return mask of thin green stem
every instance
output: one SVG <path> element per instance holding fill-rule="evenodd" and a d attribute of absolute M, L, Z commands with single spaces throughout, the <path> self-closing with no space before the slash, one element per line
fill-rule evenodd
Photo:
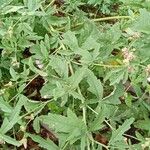
<path fill-rule="evenodd" d="M 125 134 L 123 134 L 124 136 L 129 137 L 136 140 L 140 140 L 139 139 L 131 135 Z M 115 130 L 114 129 L 111 125 L 107 120 L 104 120 L 105 123 L 109 126 L 111 130 Z M 93 109 L 89 106 L 87 106 L 91 111 L 97 115 L 99 114 Z"/>
<path fill-rule="evenodd" d="M 99 142 L 98 142 L 91 138 L 89 138 L 91 141 L 105 148 L 106 150 L 110 150 L 108 148 L 110 147 L 108 146 L 107 146 Z"/>
<path fill-rule="evenodd" d="M 86 108 L 87 107 L 83 106 L 82 111 L 83 109 L 83 120 L 86 126 L 87 123 L 86 120 Z M 79 94 L 82 95 L 80 88 L 78 86 L 78 90 L 77 88 Z M 85 104 L 85 102 L 83 98 L 81 101 L 83 105 Z"/>
<path fill-rule="evenodd" d="M 66 150 L 65 149 L 69 143 L 69 142 L 68 140 L 62 149 L 62 150 Z"/>
<path fill-rule="evenodd" d="M 90 142 L 88 137 L 87 140 L 87 150 L 90 150 Z"/>
<path fill-rule="evenodd" d="M 35 78 L 39 76 L 39 73 L 36 73 L 32 79 L 28 82 L 24 88 L 25 89 Z M 16 98 L 17 98 L 18 95 L 22 93 L 20 92 L 19 92 L 15 95 L 8 101 L 9 103 Z M 47 69 L 48 65 L 49 64 L 47 64 L 43 70 Z"/>
<path fill-rule="evenodd" d="M 28 82 L 24 88 L 25 89 L 36 77 L 40 74 L 35 74 L 35 76 Z M 20 95 L 20 93 L 19 91 L 16 95 L 9 100 L 9 103 L 13 100 L 19 95 Z"/>
<path fill-rule="evenodd" d="M 28 112 L 20 117 L 20 119 L 22 119 L 28 115 L 34 112 L 40 108 L 43 109 L 47 104 L 48 103 L 54 100 L 55 99 L 50 99 L 52 100 L 49 100 L 43 103 L 43 104 L 42 108 L 41 105 L 40 105 L 32 110 L 33 111 Z"/>
<path fill-rule="evenodd" d="M 113 128 L 106 119 L 105 121 L 104 119 L 104 121 L 113 131 Z M 89 109 L 97 115 L 99 114 L 93 109 L 89 106 L 87 106 Z"/>
<path fill-rule="evenodd" d="M 109 17 L 106 17 L 102 18 L 90 19 L 95 22 L 104 21 L 118 19 L 131 19 L 131 17 L 129 16 L 113 16 Z"/>
<path fill-rule="evenodd" d="M 87 105 L 88 108 L 97 115 L 99 114 L 93 109 L 89 106 Z"/>
<path fill-rule="evenodd" d="M 109 20 L 120 19 L 133 19 L 129 16 L 113 16 L 109 17 L 99 18 L 92 19 L 90 20 L 96 22 L 100 22 Z M 75 25 L 71 27 L 74 28 L 75 28 L 79 26 L 84 24 L 84 22 L 80 23 L 82 22 L 78 23 Z M 59 27 L 58 31 L 61 31 L 65 29 L 64 27 L 60 28 Z"/>
<path fill-rule="evenodd" d="M 102 64 L 98 64 L 95 63 L 91 65 L 97 66 L 109 68 L 121 68 L 126 66 L 123 65 L 110 65 Z M 77 65 L 83 66 L 82 65 L 84 64 L 73 61 L 70 61 L 73 63 Z"/>
<path fill-rule="evenodd" d="M 56 0 L 52 0 L 45 8 L 45 10 L 52 5 L 55 1 Z"/>
<path fill-rule="evenodd" d="M 83 66 L 82 65 L 82 64 L 74 61 L 70 61 L 73 63 L 77 65 Z"/>
<path fill-rule="evenodd" d="M 109 126 L 111 130 L 115 130 L 114 129 L 111 125 L 107 120 L 104 120 L 105 123 Z"/>
<path fill-rule="evenodd" d="M 92 65 L 97 66 L 109 68 L 121 68 L 126 66 L 118 65 L 112 65 L 100 64 L 96 64 L 96 63 Z"/>
<path fill-rule="evenodd" d="M 139 139 L 133 136 L 127 134 L 123 134 L 124 136 L 129 137 L 138 141 L 139 141 Z"/>
<path fill-rule="evenodd" d="M 86 126 L 87 123 L 86 122 L 86 110 L 85 106 L 83 106 L 82 111 L 83 109 L 83 120 Z M 69 63 L 69 66 L 71 74 L 75 74 L 74 73 L 71 63 Z M 81 91 L 79 87 L 79 85 L 77 89 L 77 90 L 80 95 L 82 95 Z M 85 102 L 83 98 L 81 101 L 83 105 L 84 105 Z"/>

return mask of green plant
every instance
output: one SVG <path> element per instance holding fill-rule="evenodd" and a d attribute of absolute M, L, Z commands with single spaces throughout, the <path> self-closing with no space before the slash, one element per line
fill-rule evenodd
<path fill-rule="evenodd" d="M 97 6 L 99 10 L 100 11 L 104 14 L 110 14 L 116 11 L 116 10 L 119 6 L 121 4 L 120 1 L 116 0 L 85 0 L 86 3 L 90 5 Z"/>
<path fill-rule="evenodd" d="M 77 149 L 85 150 L 116 149 L 120 150 L 129 149 L 135 149 L 139 150 L 150 147 L 149 141 L 150 131 L 149 125 L 150 121 L 149 115 L 150 109 L 149 102 L 150 84 L 150 64 L 149 40 L 150 38 L 150 13 L 148 8 L 143 5 L 137 11 L 131 4 L 128 13 L 123 6 L 124 1 L 119 1 L 120 11 L 116 10 L 112 13 L 110 7 L 113 3 L 118 1 L 84 1 L 26 0 L 2 0 L 0 3 L 0 77 L 1 80 L 0 85 L 0 120 L 1 124 L 0 133 L 0 141 L 2 149 L 17 149 L 22 147 L 39 148 L 51 150 L 79 150 Z M 110 16 L 106 17 L 96 18 L 100 15 L 92 16 L 88 15 L 94 10 L 89 9 L 89 4 L 94 8 L 103 5 L 108 4 L 108 9 Z M 90 12 L 82 8 L 87 7 Z"/>

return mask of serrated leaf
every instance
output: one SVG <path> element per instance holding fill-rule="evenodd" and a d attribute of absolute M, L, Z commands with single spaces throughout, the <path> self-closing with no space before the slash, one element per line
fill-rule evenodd
<path fill-rule="evenodd" d="M 66 90 L 61 83 L 60 83 L 56 81 L 56 83 L 57 87 L 52 91 L 54 93 L 52 93 L 54 97 L 55 100 L 57 100 L 57 99 L 62 97 L 66 94 L 68 94 L 68 89 L 66 92 Z"/>
<path fill-rule="evenodd" d="M 81 48 L 84 50 L 98 49 L 100 48 L 100 44 L 96 42 L 96 40 L 91 36 L 89 36 L 84 43 L 83 43 Z"/>
<path fill-rule="evenodd" d="M 42 19 L 43 23 L 46 29 L 48 26 L 54 25 L 55 26 L 59 26 L 64 24 L 68 22 L 66 21 L 69 20 L 65 17 L 60 17 L 54 16 L 50 15 L 52 16 L 44 16 Z"/>
<path fill-rule="evenodd" d="M 73 120 L 79 121 L 79 120 L 75 113 L 73 112 L 69 109 L 68 108 L 67 113 L 68 118 L 72 119 L 73 118 L 75 119 Z"/>
<path fill-rule="evenodd" d="M 115 23 L 117 24 L 114 24 L 111 28 L 109 32 L 109 34 L 111 34 L 112 39 L 111 39 L 113 44 L 118 41 L 121 36 L 122 33 L 120 29 L 119 23 Z"/>
<path fill-rule="evenodd" d="M 80 128 L 82 131 L 82 129 L 84 126 L 83 122 L 81 121 L 83 120 L 78 119 L 75 115 L 74 113 L 70 113 L 70 110 L 68 113 L 69 116 L 67 117 L 55 114 L 51 114 L 51 113 L 46 116 L 41 116 L 41 121 L 44 123 L 50 125 L 48 126 L 56 130 L 56 132 L 70 133 L 71 132 L 76 128 Z"/>
<path fill-rule="evenodd" d="M 24 6 L 13 6 L 9 5 L 5 7 L 2 12 L 4 13 L 2 14 L 9 14 L 7 13 L 17 12 L 19 10 L 24 8 Z"/>
<path fill-rule="evenodd" d="M 53 96 L 53 92 L 52 92 L 56 87 L 56 85 L 52 84 L 54 83 L 49 82 L 45 84 L 44 85 L 40 91 L 42 97 L 46 96 L 47 98 L 51 98 Z"/>
<path fill-rule="evenodd" d="M 66 133 L 67 137 L 65 140 L 68 141 L 69 139 L 70 144 L 72 144 L 83 136 L 85 136 L 86 132 L 86 127 L 83 121 L 77 117 L 75 113 L 73 113 L 69 108 L 67 112 L 67 117 L 60 115 L 55 114 L 51 114 L 51 113 L 46 116 L 41 116 L 40 119 L 41 117 L 41 122 L 43 122 L 43 123 L 48 125 L 51 128 L 55 130 L 55 132 L 60 133 L 58 134 L 65 133 Z"/>
<path fill-rule="evenodd" d="M 79 50 L 79 47 L 77 39 L 74 32 L 68 31 L 67 32 L 63 34 L 64 40 L 63 38 L 63 42 L 73 51 L 75 51 Z"/>
<path fill-rule="evenodd" d="M 137 31 L 145 33 L 150 34 L 150 18 L 149 20 L 150 16 L 150 12 L 149 12 L 145 9 L 141 9 L 140 11 L 140 15 L 133 27 L 133 29 L 135 29 Z"/>
<path fill-rule="evenodd" d="M 12 111 L 12 107 L 4 100 L 2 96 L 0 96 L 0 109 L 4 112 L 10 113 Z"/>
<path fill-rule="evenodd" d="M 16 105 L 14 109 L 10 115 L 8 119 L 7 120 L 6 118 L 7 122 L 5 121 L 4 120 L 0 130 L 1 132 L 1 133 L 5 134 L 7 132 L 20 120 L 20 116 L 19 115 L 22 107 L 25 103 L 26 101 L 26 97 L 22 95 L 20 95 L 19 98 L 19 100 Z"/>
<path fill-rule="evenodd" d="M 53 56 L 49 57 L 51 58 L 50 62 L 50 66 L 58 73 L 58 75 L 64 78 L 67 78 L 68 76 L 68 64 L 66 60 L 65 59 L 65 58 L 58 56 Z"/>
<path fill-rule="evenodd" d="M 121 84 L 117 84 L 119 85 L 115 86 L 113 92 L 111 92 L 111 94 L 104 98 L 103 97 L 104 102 L 108 104 L 112 104 L 117 105 L 115 104 L 120 104 L 121 102 L 119 99 L 119 97 L 123 96 L 124 92 L 124 86 Z"/>
<path fill-rule="evenodd" d="M 88 89 L 91 93 L 95 94 L 98 99 L 101 100 L 102 100 L 103 94 L 103 87 L 100 80 L 98 80 L 92 71 L 88 70 L 87 73 L 88 71 L 87 77 L 87 81 L 90 87 Z"/>
<path fill-rule="evenodd" d="M 18 28 L 20 31 L 24 31 L 26 33 L 31 34 L 33 31 L 32 27 L 27 23 L 20 23 Z"/>
<path fill-rule="evenodd" d="M 18 78 L 18 76 L 14 69 L 11 67 L 10 68 L 10 74 L 12 77 L 15 82 Z"/>
<path fill-rule="evenodd" d="M 150 112 L 150 106 L 148 102 L 142 101 L 143 106 Z"/>
<path fill-rule="evenodd" d="M 103 107 L 99 112 L 93 121 L 90 126 L 90 131 L 93 132 L 98 130 L 102 128 L 104 125 L 102 124 L 105 119 L 107 110 L 106 107 Z"/>
<path fill-rule="evenodd" d="M 84 100 L 86 98 L 82 97 L 84 96 L 74 91 L 70 91 L 69 94 L 73 96 L 75 99 Z"/>
<path fill-rule="evenodd" d="M 48 35 L 49 34 L 46 34 L 44 39 L 45 45 L 47 48 L 48 49 L 50 49 L 51 48 L 50 43 L 50 39 Z"/>
<path fill-rule="evenodd" d="M 148 120 L 139 120 L 135 123 L 135 127 L 149 131 L 150 131 L 150 119 L 146 119 Z"/>
<path fill-rule="evenodd" d="M 118 68 L 120 69 L 114 69 L 107 73 L 104 79 L 104 81 L 108 80 L 109 78 L 110 82 L 110 85 L 114 85 L 117 84 L 123 79 L 125 71 L 127 71 L 123 68 Z"/>
<path fill-rule="evenodd" d="M 52 141 L 48 139 L 46 140 L 41 137 L 37 135 L 27 133 L 29 134 L 27 134 L 31 139 L 32 137 L 32 140 L 38 143 L 41 148 L 44 148 L 48 150 L 59 150 L 58 146 L 52 142 Z"/>
<path fill-rule="evenodd" d="M 24 0 L 25 5 L 28 7 L 29 11 L 32 11 L 30 12 L 34 11 L 33 12 L 36 10 L 41 6 L 41 2 L 42 3 L 46 0 Z"/>
<path fill-rule="evenodd" d="M 21 143 L 18 141 L 14 139 L 9 136 L 0 134 L 0 139 L 4 140 L 6 143 L 11 144 L 18 147 L 21 146 Z"/>
<path fill-rule="evenodd" d="M 112 134 L 111 139 L 110 137 L 109 145 L 112 145 L 116 143 L 114 142 L 121 141 L 122 141 L 123 137 L 122 134 L 123 136 L 124 132 L 128 130 L 129 128 L 130 130 L 130 125 L 134 122 L 134 118 L 129 118 L 131 119 L 127 119 L 121 126 L 120 125 L 118 129 L 113 131 Z"/>
<path fill-rule="evenodd" d="M 36 73 L 37 73 L 42 76 L 47 76 L 47 73 L 43 71 L 36 68 L 33 64 L 33 62 L 31 58 L 29 58 L 29 60 L 28 64 L 31 70 L 35 72 Z"/>
<path fill-rule="evenodd" d="M 135 133 L 137 138 L 138 138 L 139 141 L 145 142 L 145 137 L 144 139 L 143 135 L 141 135 L 137 130 L 136 133 Z"/>
<path fill-rule="evenodd" d="M 1 0 L 0 2 L 0 6 L 2 6 L 2 7 L 6 5 L 7 3 L 7 5 L 11 3 L 13 0 Z"/>
<path fill-rule="evenodd" d="M 88 67 L 81 67 L 83 68 L 79 68 L 69 79 L 69 84 L 71 85 L 71 89 L 73 89 L 77 88 L 77 87 L 81 81 L 82 81 L 86 74 L 87 68 Z"/>
<path fill-rule="evenodd" d="M 76 50 L 76 54 L 77 54 L 82 56 L 81 61 L 83 63 L 87 64 L 92 62 L 93 60 L 93 58 L 89 51 L 80 49 L 77 51 Z"/>
<path fill-rule="evenodd" d="M 43 41 L 41 41 L 40 46 L 41 52 L 43 55 L 45 59 L 47 59 L 49 55 L 49 53 Z"/>
<path fill-rule="evenodd" d="M 40 132 L 40 121 L 38 117 L 36 117 L 33 122 L 33 127 L 37 134 L 38 133 Z"/>

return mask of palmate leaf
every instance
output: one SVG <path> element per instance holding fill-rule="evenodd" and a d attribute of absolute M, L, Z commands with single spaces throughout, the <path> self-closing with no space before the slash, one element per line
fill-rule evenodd
<path fill-rule="evenodd" d="M 41 148 L 44 148 L 48 150 L 59 150 L 58 146 L 52 142 L 52 141 L 48 139 L 46 140 L 41 137 L 37 135 L 27 133 L 29 134 L 27 134 L 31 139 L 32 137 L 32 140 L 38 143 Z"/>
<path fill-rule="evenodd" d="M 77 37 L 76 37 L 74 32 L 68 31 L 65 33 L 64 32 L 63 38 L 64 36 L 63 43 L 69 47 L 72 52 L 75 52 L 73 53 L 81 56 L 82 56 L 81 60 L 82 62 L 87 64 L 88 63 L 93 61 L 93 59 L 94 59 L 98 56 L 99 52 L 100 45 L 98 44 L 100 43 L 95 42 L 97 41 L 92 38 L 93 37 L 87 38 L 87 39 L 80 48 L 78 42 L 78 41 Z M 90 49 L 94 49 L 93 55 L 87 50 L 92 50 Z"/>
<path fill-rule="evenodd" d="M 119 97 L 124 95 L 125 90 L 123 85 L 120 84 L 128 78 L 137 85 L 140 90 L 142 85 L 141 94 L 142 95 L 144 86 L 141 82 L 144 75 L 145 69 L 149 62 L 149 27 L 149 12 L 145 10 L 140 11 L 140 17 L 135 20 L 126 19 L 120 14 L 124 14 L 127 4 L 124 8 L 121 2 L 118 9 L 118 0 L 36 0 L 0 0 L 0 12 L 1 16 L 0 25 L 0 36 L 1 40 L 0 49 L 1 82 L 0 85 L 5 91 L 0 99 L 1 122 L 0 137 L 0 143 L 5 141 L 4 148 L 9 149 L 11 143 L 11 149 L 15 149 L 15 146 L 20 146 L 21 143 L 12 138 L 13 134 L 18 136 L 19 125 L 23 126 L 26 124 L 28 129 L 28 120 L 24 116 L 32 113 L 35 118 L 32 124 L 34 129 L 37 134 L 24 132 L 25 138 L 30 137 L 37 144 L 39 149 L 58 150 L 84 150 L 88 149 L 95 150 L 99 150 L 103 149 L 100 143 L 93 141 L 92 135 L 102 131 L 103 127 L 107 127 L 106 120 L 114 127 L 117 123 L 130 116 L 136 116 L 136 121 L 133 126 L 140 128 L 145 139 L 148 135 L 150 121 L 142 119 L 147 117 L 149 108 L 147 102 L 147 109 L 135 106 L 138 102 L 139 92 L 135 89 L 137 96 L 132 95 L 134 108 L 126 106 L 124 102 L 120 101 Z M 127 120 L 114 130 L 109 130 L 104 136 L 111 140 L 108 144 L 109 149 L 114 150 L 135 149 L 137 148 L 124 141 L 123 133 L 130 128 L 133 121 L 132 119 Z M 44 85 L 36 88 L 38 93 L 37 97 L 42 97 L 37 101 L 30 99 L 18 94 L 25 92 L 26 83 L 32 80 L 31 77 L 39 74 L 45 81 Z M 125 69 L 108 64 L 113 60 L 115 66 L 118 60 L 122 62 L 123 58 L 121 50 L 124 47 L 130 48 L 136 56 L 134 61 L 130 65 L 134 67 L 133 72 L 132 71 L 127 74 L 128 70 L 127 65 Z M 55 145 L 52 141 L 43 138 L 39 135 L 41 128 L 41 122 L 47 125 L 55 133 L 59 141 L 59 146 Z M 147 34 L 141 34 L 140 39 L 134 39 L 134 34 L 130 35 L 126 34 L 126 28 L 131 28 L 131 23 L 136 21 L 133 26 L 133 33 L 140 32 Z M 129 0 L 135 3 L 143 7 L 146 2 L 141 3 L 142 0 Z M 106 63 L 106 66 L 96 67 L 96 63 Z M 110 12 L 110 16 L 101 15 L 100 12 Z M 143 111 L 144 116 L 140 115 L 140 120 L 137 115 L 139 111 Z M 18 95 L 11 102 L 5 101 L 13 97 L 14 95 Z M 135 79 L 138 75 L 140 69 L 142 74 L 140 79 Z M 135 7 L 130 8 L 131 4 L 129 8 L 138 15 L 138 10 L 134 10 Z M 12 86 L 8 87 L 9 80 L 14 81 Z M 24 56 L 24 52 L 33 56 L 28 57 Z M 29 71 L 23 71 L 23 64 Z M 150 90 L 145 81 L 146 91 Z M 18 62 L 19 66 L 15 66 L 14 60 Z M 112 88 L 109 83 L 115 88 L 112 92 Z M 43 66 L 40 70 L 39 63 Z M 124 0 L 124 4 L 130 1 Z M 100 22 L 102 16 L 104 21 Z M 132 17 L 136 17 L 133 12 Z M 141 57 L 145 59 L 140 61 Z M 34 88 L 31 82 L 30 86 Z M 136 84 L 139 80 L 140 84 Z M 36 86 L 37 83 L 32 82 Z M 131 112 L 135 110 L 133 114 Z"/>
<path fill-rule="evenodd" d="M 129 118 L 131 119 L 127 119 L 118 129 L 113 131 L 112 134 L 111 139 L 110 137 L 109 145 L 115 145 L 115 142 L 122 141 L 123 138 L 122 134 L 123 136 L 124 132 L 128 130 L 129 128 L 130 130 L 130 125 L 134 122 L 134 118 Z"/>
<path fill-rule="evenodd" d="M 66 141 L 72 142 L 72 144 L 77 140 L 83 136 L 85 136 L 86 132 L 86 127 L 83 121 L 77 117 L 75 113 L 73 113 L 69 108 L 67 112 L 67 117 L 60 115 L 55 114 L 51 114 L 51 113 L 46 116 L 41 116 L 40 119 L 42 123 L 43 121 L 43 123 L 48 125 L 49 127 L 50 128 L 54 130 L 58 133 L 60 134 L 64 134 L 64 132 L 67 136 L 65 140 Z"/>
<path fill-rule="evenodd" d="M 55 114 L 51 114 L 51 113 L 46 116 L 42 116 L 40 117 L 42 122 L 49 125 L 49 127 L 54 129 L 57 131 L 55 132 L 71 133 L 74 129 L 79 128 L 81 131 L 83 127 L 84 129 L 84 122 L 83 124 L 82 120 L 78 119 L 76 115 L 69 109 L 68 108 L 67 115 L 68 115 L 67 117 L 60 115 Z"/>
<path fill-rule="evenodd" d="M 10 5 L 6 6 L 4 9 L 3 7 L 2 13 L 5 14 L 6 14 L 19 11 L 19 10 L 24 8 L 24 6 L 13 6 Z"/>

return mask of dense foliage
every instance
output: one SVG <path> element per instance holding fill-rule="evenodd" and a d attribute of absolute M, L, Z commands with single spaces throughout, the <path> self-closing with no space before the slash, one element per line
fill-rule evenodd
<path fill-rule="evenodd" d="M 150 101 L 149 97 L 150 93 L 150 38 L 150 0 L 0 0 L 0 87 L 0 120 L 1 124 L 0 131 L 0 147 L 5 150 L 12 149 L 36 149 L 59 150 L 99 150 L 103 149 L 118 150 L 124 150 L 128 149 L 133 150 L 150 149 Z"/>

